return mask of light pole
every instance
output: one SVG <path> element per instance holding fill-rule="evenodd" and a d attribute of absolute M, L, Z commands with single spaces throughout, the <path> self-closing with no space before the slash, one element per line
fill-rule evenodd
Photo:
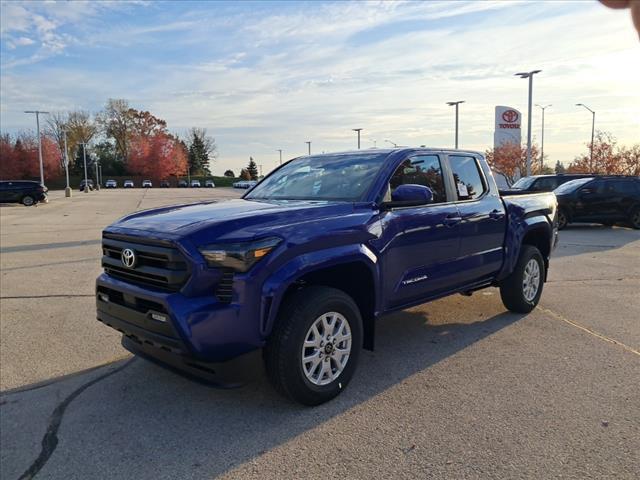
<path fill-rule="evenodd" d="M 364 128 L 356 128 L 351 130 L 357 132 L 357 148 L 360 149 L 361 147 L 360 137 L 362 129 Z"/>
<path fill-rule="evenodd" d="M 389 140 L 390 139 L 385 139 L 384 142 L 386 142 L 392 145 L 393 145 L 394 148 L 397 148 L 398 144 L 396 144 L 396 143 Z"/>
<path fill-rule="evenodd" d="M 544 105 L 545 106 L 537 104 L 535 105 L 542 109 L 542 118 L 541 141 L 541 168 L 540 173 L 543 173 L 544 163 L 544 139 L 545 119 L 545 109 L 552 106 L 552 104 Z"/>
<path fill-rule="evenodd" d="M 592 130 L 591 134 L 590 155 L 590 172 L 588 173 L 593 173 L 593 152 L 595 125 L 595 111 L 592 110 L 587 106 L 581 103 L 579 103 L 575 105 L 577 106 L 581 106 L 591 112 L 592 116 Z"/>
<path fill-rule="evenodd" d="M 313 142 L 309 141 L 304 142 L 307 144 L 308 148 L 308 154 L 310 157 L 311 153 L 311 143 Z"/>
<path fill-rule="evenodd" d="M 517 73 L 514 75 L 524 79 L 529 79 L 528 98 L 528 118 L 527 141 L 527 160 L 526 162 L 527 176 L 531 176 L 531 140 L 532 118 L 532 101 L 533 75 L 541 72 L 541 70 L 532 70 L 534 71 Z"/>
<path fill-rule="evenodd" d="M 279 153 L 279 164 L 282 165 L 282 149 L 277 149 L 277 150 Z"/>
<path fill-rule="evenodd" d="M 40 173 L 41 185 L 44 186 L 44 173 L 43 166 L 42 149 L 40 132 L 39 121 L 39 114 L 49 114 L 49 112 L 34 110 L 36 111 L 26 111 L 23 113 L 31 114 L 35 114 L 36 116 L 37 129 L 38 143 L 39 159 Z"/>
<path fill-rule="evenodd" d="M 466 102 L 464 101 L 456 101 L 454 102 L 447 102 L 447 105 L 451 106 L 455 106 L 455 149 L 458 149 L 459 142 L 458 141 L 459 135 L 458 137 L 459 117 L 459 104 Z"/>
<path fill-rule="evenodd" d="M 63 131 L 64 139 L 64 160 L 65 166 L 66 180 L 65 197 L 72 197 L 72 190 L 70 186 L 69 177 L 69 160 L 68 155 L 67 138 L 67 134 L 66 130 Z"/>
<path fill-rule="evenodd" d="M 88 193 L 89 189 L 88 178 L 87 170 L 86 153 L 86 142 L 85 144 L 84 142 L 80 144 L 83 146 L 83 153 L 84 173 L 85 180 L 84 189 L 84 193 Z"/>
<path fill-rule="evenodd" d="M 96 158 L 95 165 L 96 184 L 96 191 L 99 191 L 100 189 L 100 185 L 99 170 L 98 161 Z"/>

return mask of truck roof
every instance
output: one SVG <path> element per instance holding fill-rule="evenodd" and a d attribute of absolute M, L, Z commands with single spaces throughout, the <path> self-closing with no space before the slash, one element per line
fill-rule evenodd
<path fill-rule="evenodd" d="M 484 155 L 480 152 L 471 150 L 454 149 L 450 148 L 424 147 L 415 147 L 401 146 L 403 147 L 387 148 L 375 148 L 322 153 L 322 154 L 303 155 L 299 157 L 313 156 L 311 157 L 342 155 L 370 155 L 371 153 L 382 154 L 388 154 L 400 152 L 413 153 L 417 152 L 434 153 L 450 153 L 463 154 Z"/>

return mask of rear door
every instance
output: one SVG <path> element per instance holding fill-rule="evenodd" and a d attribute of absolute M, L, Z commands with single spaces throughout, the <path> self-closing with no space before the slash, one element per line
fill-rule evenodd
<path fill-rule="evenodd" d="M 498 192 L 482 170 L 479 160 L 470 154 L 453 155 L 449 154 L 448 159 L 449 168 L 452 174 L 456 198 L 456 203 L 461 219 L 460 229 L 459 276 L 462 284 L 483 280 L 498 271 L 501 267 L 504 256 L 503 247 L 506 228 L 506 218 L 504 206 Z"/>
<path fill-rule="evenodd" d="M 391 309 L 427 298 L 449 289 L 456 283 L 458 270 L 455 264 L 459 251 L 459 228 L 460 218 L 457 209 L 446 186 L 442 155 L 426 154 L 409 157 L 403 161 L 391 177 L 385 201 L 391 199 L 391 192 L 401 184 L 418 184 L 430 187 L 434 194 L 434 198 L 431 204 L 410 207 L 394 208 L 380 213 L 382 235 L 375 245 L 382 253 L 381 259 L 385 310 Z"/>

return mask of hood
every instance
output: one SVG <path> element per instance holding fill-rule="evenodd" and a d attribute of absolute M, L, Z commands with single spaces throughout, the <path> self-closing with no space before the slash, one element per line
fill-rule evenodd
<path fill-rule="evenodd" d="M 257 234 L 261 234 L 295 224 L 313 222 L 329 216 L 347 215 L 353 211 L 353 204 L 338 202 L 280 201 L 271 202 L 236 199 L 219 203 L 204 203 L 157 208 L 136 213 L 123 217 L 105 230 L 116 233 L 132 230 L 145 233 L 164 234 L 168 237 L 175 238 L 190 235 L 198 236 L 205 233 L 208 238 L 226 239 L 251 238 Z"/>

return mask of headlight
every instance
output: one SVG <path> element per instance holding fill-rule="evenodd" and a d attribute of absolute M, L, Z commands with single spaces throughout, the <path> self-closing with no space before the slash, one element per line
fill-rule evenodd
<path fill-rule="evenodd" d="M 199 249 L 205 259 L 210 267 L 223 268 L 230 268 L 237 272 L 246 272 L 257 262 L 264 257 L 280 243 L 282 239 L 275 237 L 271 237 L 249 242 L 212 244 L 204 246 Z"/>

